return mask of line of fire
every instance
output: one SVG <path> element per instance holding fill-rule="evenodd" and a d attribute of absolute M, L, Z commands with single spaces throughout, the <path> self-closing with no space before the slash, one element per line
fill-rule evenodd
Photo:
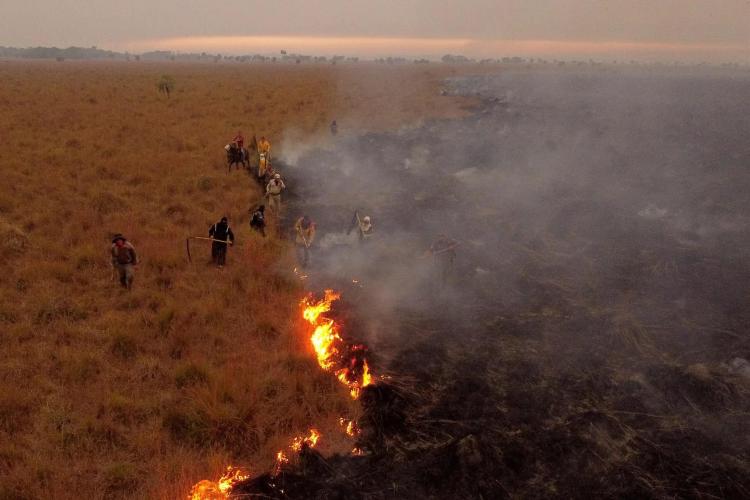
<path fill-rule="evenodd" d="M 366 388 L 374 386 L 367 359 L 367 347 L 362 344 L 349 344 L 340 336 L 339 326 L 335 320 L 326 316 L 331 309 L 334 302 L 340 299 L 341 294 L 329 289 L 324 291 L 323 298 L 316 300 L 311 293 L 303 299 L 300 306 L 303 320 L 309 324 L 310 341 L 321 369 L 334 375 L 340 383 L 347 387 L 352 398 L 359 399 Z M 189 500 L 216 500 L 227 499 L 247 494 L 284 495 L 285 476 L 293 474 L 289 471 L 290 465 L 300 466 L 304 469 L 316 461 L 321 462 L 323 458 L 314 450 L 321 438 L 320 430 L 311 427 L 307 435 L 296 436 L 287 448 L 277 452 L 274 466 L 271 472 L 259 475 L 254 477 L 250 472 L 228 464 L 224 474 L 217 480 L 202 480 L 194 485 L 188 497 Z M 360 432 L 356 421 L 342 416 L 339 421 L 342 431 L 350 438 L 355 439 Z M 356 455 L 365 454 L 358 442 L 352 449 L 351 454 Z"/>

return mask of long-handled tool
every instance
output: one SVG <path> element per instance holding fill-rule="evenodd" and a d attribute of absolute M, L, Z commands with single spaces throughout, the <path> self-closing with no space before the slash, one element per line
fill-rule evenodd
<path fill-rule="evenodd" d="M 357 227 L 359 231 L 361 236 L 363 235 L 362 232 L 362 227 L 361 220 L 359 216 L 358 210 L 355 210 L 350 226 L 346 234 L 349 235 L 354 228 Z"/>
<path fill-rule="evenodd" d="M 461 242 L 456 242 L 445 248 L 431 252 L 432 255 L 436 255 L 444 253 L 453 250 L 459 246 Z"/>
<path fill-rule="evenodd" d="M 432 256 L 439 255 L 449 251 L 455 250 L 462 243 L 456 241 L 447 247 L 435 251 L 428 249 L 418 258 L 426 258 Z"/>
<path fill-rule="evenodd" d="M 303 240 L 305 247 L 309 249 L 310 248 L 310 244 L 305 236 L 302 232 L 299 232 L 299 233 Z"/>
<path fill-rule="evenodd" d="M 228 245 L 232 245 L 233 243 L 229 241 L 220 240 L 208 237 L 191 236 L 191 237 L 186 238 L 186 247 L 188 259 L 189 262 L 192 262 L 191 254 L 190 249 L 190 240 L 192 239 L 205 240 L 213 242 L 216 242 Z"/>

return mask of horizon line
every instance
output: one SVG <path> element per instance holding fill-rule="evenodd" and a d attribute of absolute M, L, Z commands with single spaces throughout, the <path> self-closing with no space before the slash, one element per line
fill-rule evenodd
<path fill-rule="evenodd" d="M 129 50 L 159 50 L 204 52 L 215 49 L 233 55 L 241 55 L 249 50 L 254 51 L 302 53 L 312 51 L 322 55 L 367 56 L 401 55 L 418 56 L 439 56 L 458 50 L 458 54 L 476 57 L 499 57 L 511 54 L 537 57 L 566 55 L 573 56 L 607 56 L 659 58 L 667 56 L 673 59 L 685 58 L 692 59 L 709 56 L 750 62 L 750 45 L 682 42 L 631 41 L 625 40 L 597 41 L 538 39 L 488 39 L 465 37 L 427 37 L 339 36 L 222 35 L 218 36 L 191 36 L 156 38 L 115 42 L 110 45 Z"/>

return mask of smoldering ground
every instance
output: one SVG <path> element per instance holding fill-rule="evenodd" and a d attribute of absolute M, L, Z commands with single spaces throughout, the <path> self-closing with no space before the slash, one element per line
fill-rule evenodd
<path fill-rule="evenodd" d="M 342 287 L 351 312 L 348 333 L 370 344 L 379 373 L 390 373 L 398 398 L 398 425 L 367 424 L 361 441 L 373 451 L 369 459 L 336 459 L 330 463 L 357 485 L 356 494 L 367 498 L 447 498 L 636 496 L 641 497 L 737 497 L 750 495 L 750 390 L 742 359 L 750 359 L 750 260 L 747 255 L 750 167 L 750 74 L 677 70 L 523 70 L 447 82 L 447 91 L 479 96 L 481 104 L 470 117 L 386 133 L 338 137 L 329 149 L 301 148 L 284 168 L 291 190 L 291 213 L 307 213 L 318 223 L 319 237 L 310 272 L 311 287 Z M 460 241 L 454 266 L 444 281 L 426 250 L 440 233 Z M 355 209 L 374 218 L 375 236 L 364 245 L 346 233 Z M 332 496 L 342 484 L 333 475 L 314 486 Z"/>

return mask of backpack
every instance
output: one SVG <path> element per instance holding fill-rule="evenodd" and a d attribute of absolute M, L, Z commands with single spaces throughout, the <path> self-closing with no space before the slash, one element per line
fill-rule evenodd
<path fill-rule="evenodd" d="M 130 248 L 127 244 L 120 247 L 115 246 L 115 252 L 116 260 L 118 264 L 132 264 L 132 257 Z"/>

